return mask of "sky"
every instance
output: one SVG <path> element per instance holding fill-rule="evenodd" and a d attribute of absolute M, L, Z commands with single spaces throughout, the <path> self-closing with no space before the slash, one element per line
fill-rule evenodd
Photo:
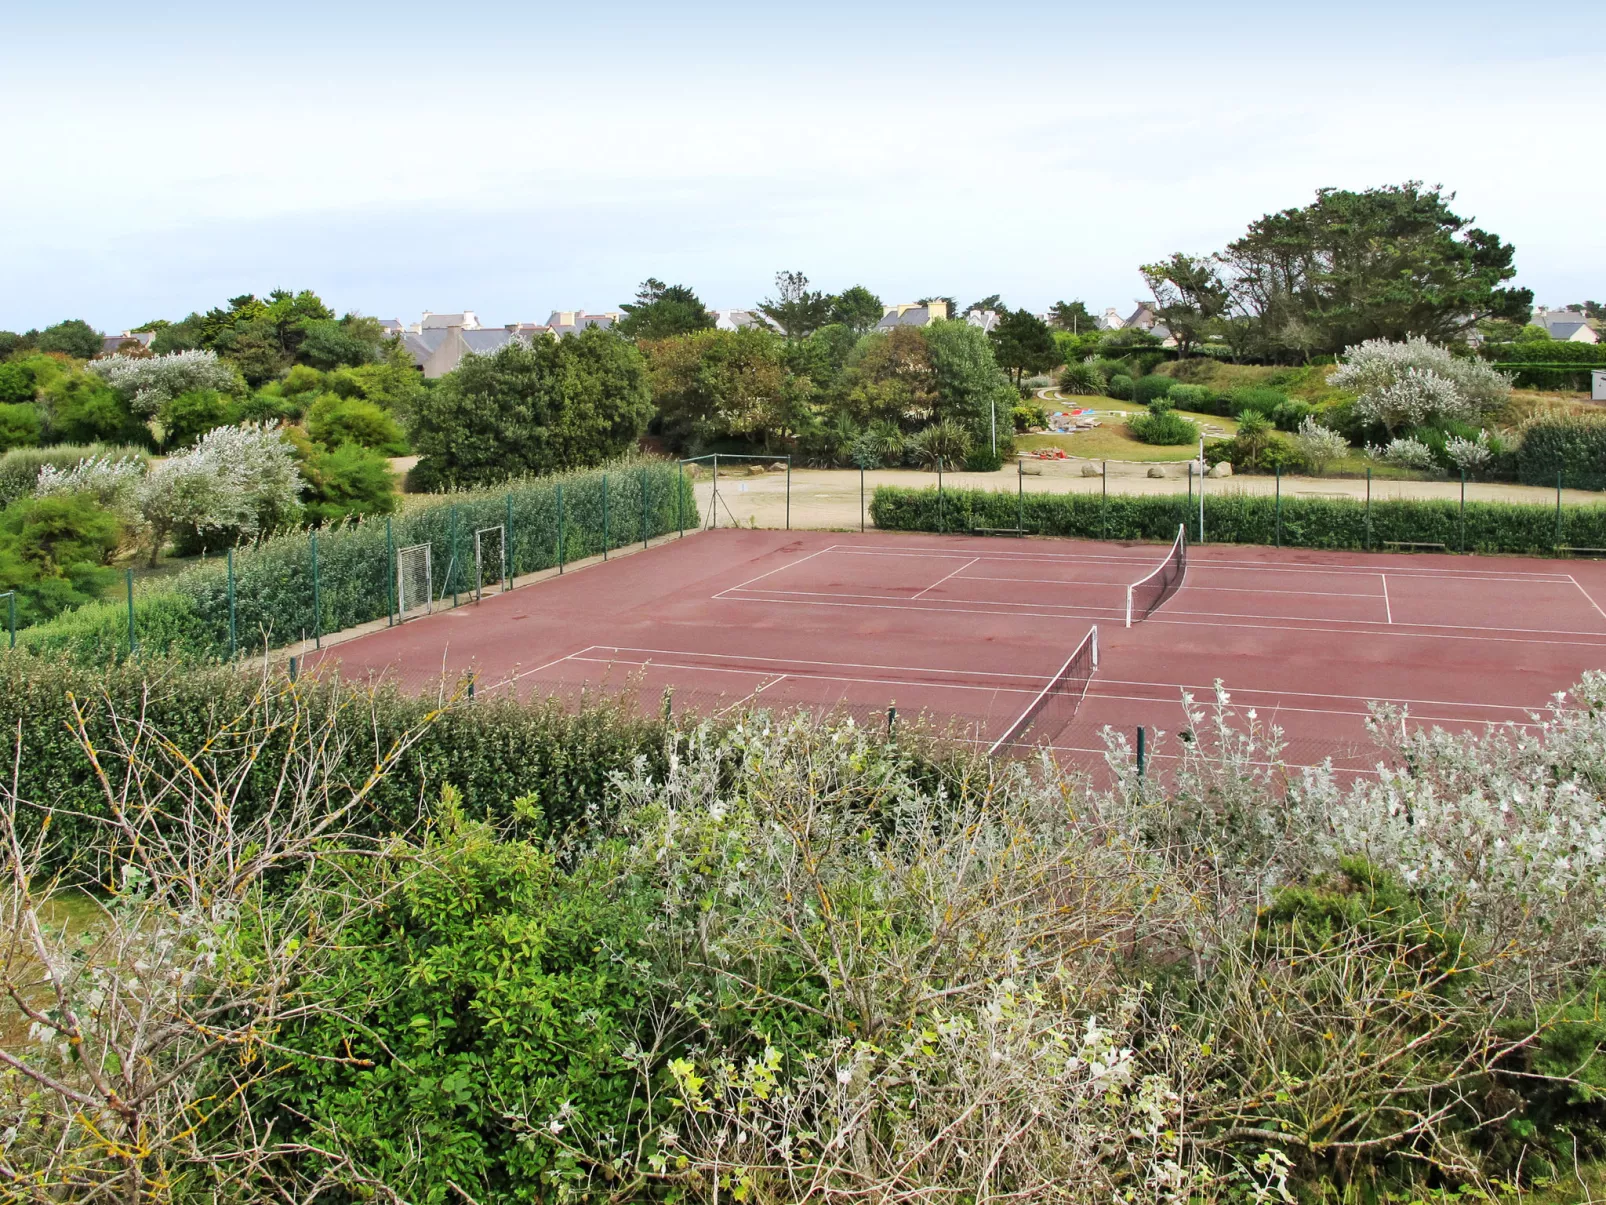
<path fill-rule="evenodd" d="M 552 309 L 616 309 L 649 276 L 693 286 L 710 307 L 749 307 L 772 293 L 777 270 L 798 269 L 827 292 L 863 283 L 889 303 L 940 295 L 1042 309 L 1062 298 L 1126 311 L 1145 293 L 1139 263 L 1220 249 L 1261 214 L 1308 202 L 1320 186 L 1360 189 L 1418 179 L 1456 192 L 1455 210 L 1517 246 L 1518 282 L 1550 306 L 1606 297 L 1606 162 L 1587 135 L 1606 100 L 1606 48 L 1482 0 L 1343 4 L 977 3 L 760 5 L 713 0 L 693 6 L 618 0 L 602 5 L 281 2 L 272 6 L 0 1 L 0 106 L 9 119 L 0 192 L 0 329 L 24 330 L 79 316 L 106 332 L 207 308 L 243 292 L 312 288 L 337 310 L 412 321 L 423 311 L 475 311 L 485 324 L 543 320 Z"/>

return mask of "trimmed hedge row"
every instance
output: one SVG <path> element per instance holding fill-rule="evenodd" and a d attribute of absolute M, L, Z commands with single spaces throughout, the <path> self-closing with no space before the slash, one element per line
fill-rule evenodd
<path fill-rule="evenodd" d="M 1285 497 L 1281 504 L 1281 543 L 1286 546 L 1325 549 L 1378 549 L 1390 541 L 1443 543 L 1447 548 L 1488 553 L 1551 553 L 1557 545 L 1606 548 L 1606 505 L 1562 507 L 1559 541 L 1556 508 L 1543 505 L 1467 502 L 1464 517 L 1456 500 L 1379 500 L 1367 507 L 1363 501 Z M 1117 540 L 1170 540 L 1183 522 L 1196 535 L 1197 503 L 1182 495 L 1103 495 L 1089 494 L 1027 494 L 1024 499 L 1024 529 L 1040 535 Z M 1015 491 L 944 490 L 879 486 L 870 507 L 876 527 L 890 530 L 962 532 L 976 528 L 1014 528 L 1022 511 Z M 1278 507 L 1274 496 L 1231 492 L 1205 495 L 1205 531 L 1210 543 L 1274 544 L 1278 541 Z"/>
<path fill-rule="evenodd" d="M 374 768 L 376 753 L 402 734 L 421 726 L 436 700 L 411 698 L 388 686 L 373 694 L 371 708 L 362 701 L 368 692 L 306 677 L 292 687 L 280 672 L 268 679 L 238 664 L 202 666 L 176 660 L 84 667 L 57 657 L 41 657 L 19 650 L 0 658 L 0 725 L 21 743 L 19 795 L 37 805 L 54 808 L 51 835 L 60 862 L 89 846 L 90 825 L 69 813 L 104 814 L 104 800 L 86 757 L 70 729 L 69 692 L 88 711 L 90 735 L 105 749 L 109 710 L 140 715 L 184 749 L 195 750 L 225 723 L 246 712 L 266 680 L 272 690 L 297 690 L 315 715 L 339 707 L 345 779 L 360 782 Z M 530 704 L 493 696 L 444 712 L 376 791 L 368 828 L 376 835 L 407 829 L 429 814 L 445 783 L 460 788 L 469 814 L 496 820 L 512 819 L 514 798 L 532 798 L 552 828 L 562 828 L 603 803 L 609 776 L 641 757 L 660 770 L 665 748 L 663 723 L 603 707 L 569 714 L 558 703 Z M 247 813 L 271 788 L 281 746 L 267 749 L 239 803 Z"/>
<path fill-rule="evenodd" d="M 1487 357 L 1502 365 L 1515 365 L 1521 363 L 1572 364 L 1606 366 L 1606 344 L 1592 344 L 1580 342 L 1538 340 L 1531 343 L 1500 344 L 1489 349 Z"/>
<path fill-rule="evenodd" d="M 1528 484 L 1554 487 L 1559 474 L 1564 485 L 1571 488 L 1606 489 L 1606 412 L 1598 415 L 1560 416 L 1539 419 L 1526 428 L 1517 456 L 1518 479 Z"/>
<path fill-rule="evenodd" d="M 606 469 L 572 473 L 516 483 L 504 490 L 468 492 L 408 509 L 389 519 L 377 518 L 316 532 L 298 531 L 265 539 L 235 553 L 235 601 L 237 644 L 242 651 L 278 646 L 386 617 L 394 602 L 394 549 L 422 543 L 432 544 L 432 590 L 437 596 L 471 592 L 474 582 L 474 532 L 480 528 L 505 525 L 514 575 L 547 569 L 560 561 L 559 514 L 562 510 L 562 560 L 572 561 L 602 552 L 606 526 L 608 548 L 617 548 L 696 524 L 697 508 L 691 485 L 674 462 L 645 461 Z M 220 556 L 135 592 L 135 626 L 142 653 L 226 658 L 230 653 L 228 576 Z M 37 650 L 66 652 L 88 662 L 108 662 L 128 655 L 129 645 L 126 605 L 96 602 L 19 634 L 20 641 Z M 318 550 L 316 605 L 313 584 L 313 542 Z"/>

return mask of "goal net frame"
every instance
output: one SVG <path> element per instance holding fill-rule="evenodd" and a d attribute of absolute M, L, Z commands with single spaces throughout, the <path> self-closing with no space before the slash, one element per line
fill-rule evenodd
<path fill-rule="evenodd" d="M 405 622 L 409 617 L 409 612 L 416 612 L 420 606 L 424 615 L 431 613 L 433 604 L 432 547 L 429 542 L 400 548 L 396 551 L 396 571 L 398 622 Z M 421 581 L 416 573 L 420 567 L 422 571 Z"/>
<path fill-rule="evenodd" d="M 474 530 L 475 585 L 474 596 L 477 602 L 484 597 L 486 586 L 495 584 L 501 592 L 506 590 L 509 580 L 509 569 L 506 539 L 506 529 L 503 523 Z M 494 576 L 487 575 L 487 538 L 495 532 L 495 542 Z"/>

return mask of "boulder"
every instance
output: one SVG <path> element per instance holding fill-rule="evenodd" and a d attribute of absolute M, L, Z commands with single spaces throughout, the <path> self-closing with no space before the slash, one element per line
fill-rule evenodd
<path fill-rule="evenodd" d="M 1089 463 L 1084 463 L 1081 468 L 1081 475 L 1084 477 L 1098 477 L 1102 475 L 1102 471 L 1100 467 Z"/>
<path fill-rule="evenodd" d="M 770 464 L 767 471 L 773 473 L 784 473 L 788 470 L 786 463 L 782 461 L 775 461 Z"/>
<path fill-rule="evenodd" d="M 1213 478 L 1224 478 L 1232 476 L 1233 469 L 1231 463 L 1227 461 L 1222 461 L 1214 465 L 1209 471 L 1209 476 Z"/>
<path fill-rule="evenodd" d="M 1146 475 L 1150 478 L 1165 478 L 1167 475 L 1166 471 L 1161 465 L 1153 465 L 1148 470 Z"/>
<path fill-rule="evenodd" d="M 1021 472 L 1025 475 L 1041 475 L 1043 470 L 1041 464 L 1032 462 L 1024 462 L 1021 467 Z"/>
<path fill-rule="evenodd" d="M 767 472 L 767 468 L 763 464 L 755 463 L 747 467 L 747 475 L 752 476 L 762 476 Z"/>

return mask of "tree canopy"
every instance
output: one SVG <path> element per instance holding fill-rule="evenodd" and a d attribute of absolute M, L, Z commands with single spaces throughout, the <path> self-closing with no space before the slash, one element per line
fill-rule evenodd
<path fill-rule="evenodd" d="M 879 322 L 886 309 L 880 297 L 862 285 L 854 285 L 831 300 L 830 320 L 857 334 L 870 330 Z"/>
<path fill-rule="evenodd" d="M 1024 309 L 1006 312 L 989 335 L 997 364 L 1013 374 L 1017 388 L 1025 375 L 1046 372 L 1059 362 L 1059 352 L 1048 324 Z"/>
<path fill-rule="evenodd" d="M 833 320 L 833 299 L 823 292 L 808 289 L 809 280 L 803 273 L 795 271 L 781 271 L 775 277 L 777 298 L 768 298 L 759 304 L 759 310 L 779 326 L 789 339 L 803 339 Z"/>
<path fill-rule="evenodd" d="M 634 303 L 620 306 L 627 316 L 616 325 L 620 333 L 636 339 L 659 339 L 713 327 L 714 321 L 695 292 L 686 285 L 668 285 L 655 278 L 649 278 L 640 286 Z"/>
<path fill-rule="evenodd" d="M 89 359 L 99 354 L 102 348 L 102 337 L 94 328 L 81 319 L 69 319 L 46 328 L 38 333 L 36 344 L 39 351 L 65 354 L 78 359 Z"/>
<path fill-rule="evenodd" d="M 590 328 L 559 340 L 545 335 L 528 343 L 515 339 L 489 355 L 470 355 L 418 404 L 414 420 L 413 445 L 421 458 L 414 471 L 414 484 L 430 490 L 495 484 L 514 476 L 545 473 L 598 464 L 630 449 L 644 431 L 652 412 L 645 362 L 634 345 L 612 331 Z"/>
<path fill-rule="evenodd" d="M 1080 299 L 1067 302 L 1062 299 L 1049 308 L 1050 323 L 1057 329 L 1079 334 L 1097 329 L 1097 321 Z"/>

